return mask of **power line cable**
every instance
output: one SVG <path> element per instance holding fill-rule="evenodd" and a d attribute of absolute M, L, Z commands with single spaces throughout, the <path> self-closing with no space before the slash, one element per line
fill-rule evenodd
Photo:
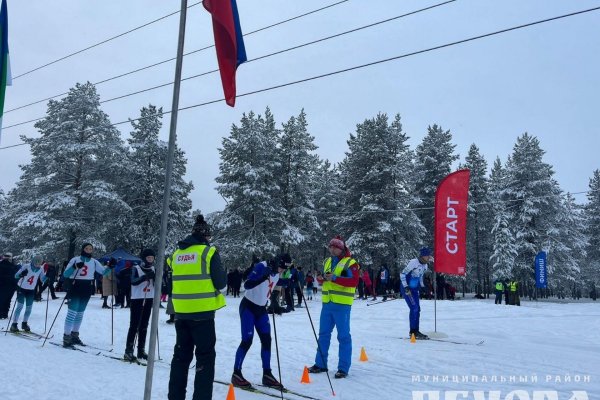
<path fill-rule="evenodd" d="M 585 194 L 594 192 L 597 190 L 586 190 L 588 191 L 571 192 L 567 192 L 559 194 L 555 194 L 539 196 L 526 197 L 518 199 L 498 200 L 487 202 L 482 202 L 469 204 L 469 206 L 488 205 L 493 205 L 499 203 L 509 203 L 520 202 L 528 200 L 535 200 L 556 197 L 564 197 L 571 195 Z M 330 214 L 334 215 L 339 214 L 362 214 L 369 213 L 367 214 L 384 213 L 392 213 L 427 210 L 432 210 L 436 207 L 409 207 L 407 208 L 388 210 L 369 210 L 347 211 L 317 211 L 316 214 Z"/>
<path fill-rule="evenodd" d="M 274 23 L 247 33 L 243 35 L 245 37 L 295 20 L 327 9 L 349 1 L 350 0 L 343 0 L 320 8 Z M 102 80 L 94 83 L 95 86 L 130 75 L 167 63 L 175 60 L 177 58 L 174 57 L 161 61 L 114 76 Z M 4 111 L 5 114 L 34 105 L 54 99 L 68 94 L 68 92 L 58 94 Z M 214 47 L 214 44 L 207 46 L 183 54 L 185 56 L 200 52 Z"/>
<path fill-rule="evenodd" d="M 449 0 L 435 5 L 410 12 L 380 21 L 349 30 L 295 46 L 274 52 L 245 61 L 246 64 L 298 49 L 322 42 L 372 27 L 388 22 L 419 13 L 457 1 L 458 0 Z M 117 100 L 160 88 L 172 85 L 175 82 L 169 82 L 126 94 L 101 101 L 101 104 Z M 197 78 L 218 72 L 218 68 L 205 72 L 187 77 L 181 80 L 185 81 Z"/>
<path fill-rule="evenodd" d="M 131 33 L 177 14 L 181 12 L 178 10 L 141 25 L 133 28 L 127 31 L 104 40 L 59 58 L 37 67 L 18 75 L 12 78 L 15 80 L 21 77 L 25 76 L 59 62 L 96 47 Z M 201 1 L 195 3 L 188 6 L 188 9 L 197 5 L 201 3 Z"/>
<path fill-rule="evenodd" d="M 271 53 L 246 61 L 246 64 L 258 60 L 264 59 L 290 51 L 295 50 L 342 36 L 379 25 L 433 9 L 457 1 L 455 0 L 449 0 L 437 4 L 376 22 L 336 34 L 325 37 Z M 135 95 L 172 85 L 175 82 L 168 82 L 118 96 L 101 101 L 100 104 L 102 104 L 129 97 Z M 219 72 L 218 68 L 209 71 L 187 77 L 181 80 L 184 81 L 194 79 L 214 73 Z M 39 117 L 30 120 L 10 125 L 3 128 L 5 130 L 18 126 L 27 124 L 38 121 L 45 117 Z M 42 101 L 49 100 L 49 98 L 35 103 L 30 103 L 30 105 L 38 103 Z M 253 32 L 255 32 L 266 29 L 265 27 Z M 214 45 L 205 48 L 215 47 Z M 63 95 L 68 93 L 63 93 Z M 27 106 L 22 106 L 22 108 Z"/>
<path fill-rule="evenodd" d="M 532 26 L 573 16 L 600 10 L 600 6 L 588 9 L 558 16 L 520 25 L 513 27 L 456 41 L 433 47 L 388 58 L 335 71 L 273 86 L 244 93 L 237 95 L 236 97 L 244 97 L 281 88 L 324 78 L 388 62 L 449 47 L 500 34 Z M 178 111 L 182 111 L 200 107 L 224 101 L 224 98 L 217 99 L 179 108 Z M 123 124 L 142 120 L 151 117 L 142 117 L 134 119 L 130 119 L 111 124 L 111 126 L 117 126 Z M 0 150 L 25 145 L 25 143 L 1 147 Z M 163 111 L 163 115 L 173 112 L 169 111 Z M 54 134 L 53 138 L 59 136 Z"/>

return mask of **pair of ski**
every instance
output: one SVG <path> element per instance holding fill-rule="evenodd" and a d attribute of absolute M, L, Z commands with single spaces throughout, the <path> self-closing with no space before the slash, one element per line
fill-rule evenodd
<path fill-rule="evenodd" d="M 486 342 L 483 339 L 478 341 L 473 342 L 453 341 L 455 340 L 444 339 L 432 338 L 430 337 L 426 339 L 417 339 L 417 341 L 430 341 L 441 342 L 460 345 L 467 345 L 480 346 L 484 344 Z M 409 340 L 412 338 L 408 337 L 403 337 L 401 339 L 405 340 Z"/>
<path fill-rule="evenodd" d="M 257 384 L 256 386 L 242 387 L 236 387 L 236 388 L 253 393 L 281 399 L 281 390 L 261 384 Z M 307 395 L 285 388 L 284 387 L 283 393 L 310 400 L 320 400 L 320 399 Z M 215 379 L 214 382 L 222 385 L 229 386 L 230 383 L 222 381 Z M 288 397 L 283 397 L 284 400 L 295 400 Z"/>
<path fill-rule="evenodd" d="M 9 330 L 7 331 L 6 329 L 2 329 L 0 332 L 4 333 L 7 332 L 12 334 L 15 336 L 25 339 L 35 341 L 39 341 L 39 340 L 48 338 L 49 339 L 53 337 L 55 335 L 51 334 L 53 335 L 48 336 L 31 331 L 26 331 L 20 330 L 16 332 L 13 332 Z"/>

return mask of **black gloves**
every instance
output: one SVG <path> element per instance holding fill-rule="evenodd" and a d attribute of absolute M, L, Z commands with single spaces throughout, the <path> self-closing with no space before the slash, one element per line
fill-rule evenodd
<path fill-rule="evenodd" d="M 146 275 L 147 279 L 154 279 L 155 277 L 155 272 L 152 270 L 147 271 L 149 272 L 145 272 L 145 277 Z"/>
<path fill-rule="evenodd" d="M 81 262 L 75 263 L 75 265 L 74 265 L 76 269 L 78 269 L 82 268 L 85 264 L 83 261 L 79 261 Z"/>
<path fill-rule="evenodd" d="M 26 276 L 27 276 L 28 272 L 28 270 L 27 269 L 23 270 L 20 274 L 21 279 L 22 278 Z"/>
<path fill-rule="evenodd" d="M 273 273 L 271 268 L 270 267 L 266 267 L 263 271 L 263 276 L 268 278 L 269 276 Z"/>

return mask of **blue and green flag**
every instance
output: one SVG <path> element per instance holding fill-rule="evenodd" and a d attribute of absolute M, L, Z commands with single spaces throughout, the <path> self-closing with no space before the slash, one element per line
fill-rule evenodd
<path fill-rule="evenodd" d="M 12 80 L 10 70 L 10 65 L 8 45 L 8 18 L 6 0 L 2 0 L 0 11 L 0 90 L 0 142 L 1 140 L 2 119 L 4 110 L 6 86 L 12 84 Z"/>

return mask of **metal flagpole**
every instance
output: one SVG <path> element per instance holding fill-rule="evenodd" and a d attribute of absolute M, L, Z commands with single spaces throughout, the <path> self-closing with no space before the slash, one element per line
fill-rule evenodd
<path fill-rule="evenodd" d="M 434 291 L 434 332 L 437 332 L 437 274 L 435 268 L 435 264 L 432 265 L 433 273 L 433 277 L 434 283 L 433 281 Z"/>
<path fill-rule="evenodd" d="M 180 20 L 177 53 L 173 94 L 171 113 L 170 128 L 164 192 L 159 244 L 156 271 L 155 282 L 162 282 L 164 258 L 165 252 L 167 227 L 169 210 L 171 185 L 176 139 L 176 134 L 179 100 L 185 33 L 187 6 L 187 0 L 181 0 Z M 155 289 L 151 323 L 148 362 L 146 373 L 144 396 L 144 400 L 151 400 L 153 372 L 158 325 L 158 320 L 161 291 Z"/>

